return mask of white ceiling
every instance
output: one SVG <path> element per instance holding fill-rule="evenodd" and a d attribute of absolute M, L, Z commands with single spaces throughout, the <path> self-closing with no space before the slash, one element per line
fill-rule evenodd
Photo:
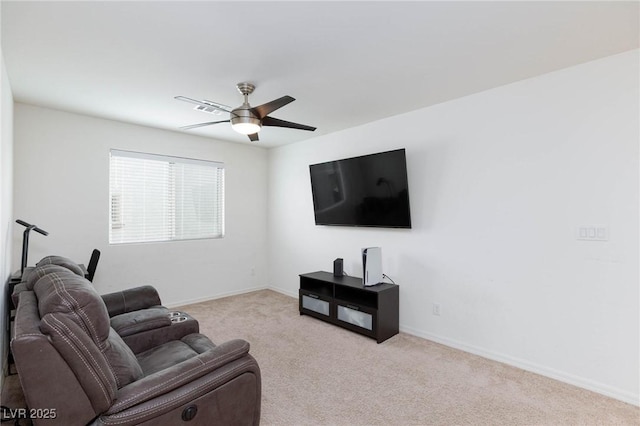
<path fill-rule="evenodd" d="M 315 132 L 267 127 L 260 132 L 260 146 L 272 147 L 326 134 L 639 47 L 639 2 L 418 2 L 274 2 L 266 1 L 254 2 L 109 2 L 18 2 L 2 1 L 2 47 L 15 101 L 178 131 L 179 126 L 221 119 L 192 109 L 193 105 L 172 99 L 177 95 L 215 101 L 235 107 L 243 102 L 234 85 L 245 80 L 257 86 L 249 101 L 255 106 L 288 94 L 298 100 L 271 114 L 275 117 L 318 127 Z M 224 123 L 187 132 L 233 142 L 251 143 Z"/>

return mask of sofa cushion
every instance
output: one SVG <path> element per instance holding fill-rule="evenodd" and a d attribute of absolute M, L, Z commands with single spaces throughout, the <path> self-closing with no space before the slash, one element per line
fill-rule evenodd
<path fill-rule="evenodd" d="M 26 290 L 33 290 L 35 284 L 39 279 L 48 274 L 54 272 L 67 273 L 71 271 L 69 269 L 59 265 L 53 264 L 45 264 L 40 266 L 32 268 L 27 272 L 25 270 L 25 277 L 24 275 L 22 281 L 24 284 Z"/>
<path fill-rule="evenodd" d="M 62 266 L 68 269 L 77 275 L 84 276 L 84 271 L 77 263 L 70 259 L 62 256 L 51 255 L 45 257 L 38 262 L 35 266 L 41 266 L 49 264 Z"/>
<path fill-rule="evenodd" d="M 36 282 L 45 275 L 51 272 L 69 272 L 68 269 L 58 265 L 50 264 L 45 264 L 39 267 L 30 267 L 25 269 L 21 279 L 21 282 L 14 287 L 11 297 L 14 306 L 18 306 L 20 293 L 24 291 L 32 291 Z"/>
<path fill-rule="evenodd" d="M 117 391 L 117 385 L 113 371 L 99 348 L 79 325 L 75 321 L 68 312 L 51 312 L 42 316 L 40 327 L 43 334 L 47 335 L 53 345 L 66 364 L 74 373 L 89 399 L 96 414 L 104 411 L 110 407 L 116 397 Z M 55 389 L 54 392 L 61 392 L 61 389 Z M 44 358 L 41 362 L 48 362 Z"/>
<path fill-rule="evenodd" d="M 181 340 L 175 340 L 153 348 L 137 355 L 138 361 L 146 377 L 154 373 L 170 367 L 214 348 L 216 346 L 206 336 L 199 334 L 192 334 L 182 338 Z"/>
<path fill-rule="evenodd" d="M 38 299 L 38 304 L 41 317 L 45 318 L 48 314 L 54 314 L 61 324 L 72 322 L 80 328 L 98 349 L 105 359 L 114 377 L 118 388 L 130 383 L 142 377 L 142 370 L 131 350 L 122 340 L 120 336 L 110 327 L 110 321 L 105 304 L 92 285 L 85 279 L 67 270 L 48 273 L 35 283 L 34 289 Z M 59 329 L 64 331 L 70 328 L 66 326 Z"/>
<path fill-rule="evenodd" d="M 143 372 L 135 356 L 131 350 L 112 327 L 110 332 L 104 352 L 106 358 L 111 367 L 116 380 L 117 387 L 120 388 L 143 377 Z"/>
<path fill-rule="evenodd" d="M 92 338 L 95 344 L 102 348 L 104 347 L 104 342 L 109 335 L 110 325 L 108 314 L 104 303 L 91 284 L 85 279 L 68 271 L 63 271 L 50 273 L 42 277 L 35 283 L 34 288 L 38 301 L 38 307 L 42 318 L 48 313 L 65 313 Z"/>

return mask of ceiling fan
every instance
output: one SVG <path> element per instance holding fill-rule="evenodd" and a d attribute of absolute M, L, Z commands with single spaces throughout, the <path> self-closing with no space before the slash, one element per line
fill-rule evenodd
<path fill-rule="evenodd" d="M 176 96 L 175 99 L 199 105 L 194 109 L 219 115 L 222 111 L 230 113 L 230 120 L 225 120 L 208 122 L 179 127 L 182 129 L 190 129 L 212 125 L 220 123 L 230 122 L 234 130 L 240 133 L 248 136 L 251 141 L 259 141 L 258 133 L 263 126 L 270 126 L 312 131 L 316 130 L 316 127 L 291 122 L 267 116 L 272 112 L 286 105 L 295 100 L 292 96 L 285 96 L 264 104 L 255 107 L 251 107 L 248 101 L 248 95 L 254 91 L 255 87 L 252 83 L 237 83 L 237 89 L 244 97 L 244 101 L 242 105 L 236 108 L 232 108 L 226 105 L 206 100 L 200 101 L 182 96 Z"/>

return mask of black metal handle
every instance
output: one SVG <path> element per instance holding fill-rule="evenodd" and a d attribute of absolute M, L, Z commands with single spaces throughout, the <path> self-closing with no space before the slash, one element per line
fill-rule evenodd
<path fill-rule="evenodd" d="M 43 230 L 35 225 L 30 224 L 24 221 L 17 219 L 19 220 L 16 220 L 17 223 L 33 230 L 43 235 L 47 236 L 48 234 L 48 232 Z"/>
<path fill-rule="evenodd" d="M 27 264 L 27 259 L 29 240 L 29 234 L 31 230 L 33 230 L 43 235 L 47 236 L 48 232 L 41 229 L 37 227 L 37 225 L 30 224 L 19 219 L 15 222 L 26 227 L 23 234 L 22 258 L 21 265 L 21 277 L 24 272 L 24 270 Z"/>

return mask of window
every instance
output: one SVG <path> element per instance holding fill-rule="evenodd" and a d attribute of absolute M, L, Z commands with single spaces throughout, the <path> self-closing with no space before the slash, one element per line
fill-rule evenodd
<path fill-rule="evenodd" d="M 224 234 L 224 163 L 116 150 L 110 150 L 110 203 L 109 244 L 152 242 L 210 238 L 221 238 Z"/>

